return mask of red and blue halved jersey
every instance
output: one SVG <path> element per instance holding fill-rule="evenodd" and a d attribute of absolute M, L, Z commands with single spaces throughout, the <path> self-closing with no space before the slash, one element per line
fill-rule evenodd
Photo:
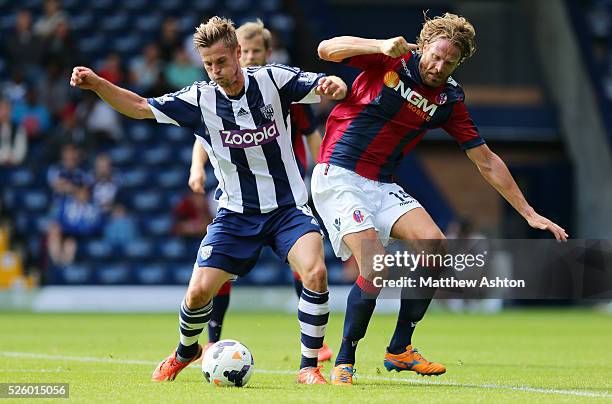
<path fill-rule="evenodd" d="M 320 151 L 320 161 L 351 170 L 364 177 L 383 182 L 393 182 L 393 173 L 403 158 L 423 137 L 427 130 L 441 127 L 457 141 L 464 150 L 485 144 L 464 105 L 464 93 L 460 86 L 451 77 L 445 84 L 435 88 L 423 85 L 418 68 L 420 57 L 415 51 L 398 58 L 392 58 L 382 54 L 361 55 L 345 60 L 348 65 L 364 69 L 353 84 L 351 94 L 333 109 L 327 121 L 325 134 Z"/>

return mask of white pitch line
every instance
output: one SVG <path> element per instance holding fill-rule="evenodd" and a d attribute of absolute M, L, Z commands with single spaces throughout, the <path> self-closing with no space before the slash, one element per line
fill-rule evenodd
<path fill-rule="evenodd" d="M 612 394 L 605 392 L 582 391 L 578 390 L 550 389 L 525 386 L 515 386 L 491 384 L 476 384 L 452 382 L 420 380 L 415 379 L 360 375 L 355 378 L 360 379 L 382 381 L 396 381 L 415 384 L 432 385 L 455 387 L 480 388 L 488 389 L 511 390 L 537 393 L 550 394 L 593 397 L 612 398 Z M 6 352 L 0 352 L 0 355 L 7 357 L 58 360 L 101 363 L 142 365 L 157 365 L 158 361 L 116 359 L 110 358 L 89 357 L 54 355 L 25 352 Z M 288 375 L 292 375 L 296 372 L 285 370 L 269 370 L 256 368 L 256 372 L 265 374 Z M 199 365 L 190 365 L 193 367 L 199 367 Z"/>

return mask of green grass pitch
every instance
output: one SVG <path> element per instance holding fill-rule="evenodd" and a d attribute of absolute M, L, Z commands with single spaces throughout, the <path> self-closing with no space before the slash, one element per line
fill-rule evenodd
<path fill-rule="evenodd" d="M 108 403 L 115 402 L 172 403 L 193 402 L 309 402 L 466 402 L 612 402 L 612 319 L 609 315 L 583 310 L 530 310 L 526 311 L 508 311 L 498 315 L 455 315 L 433 312 L 423 320 L 415 333 L 414 342 L 426 358 L 444 363 L 449 371 L 440 377 L 425 378 L 409 372 L 387 373 L 382 364 L 384 351 L 394 326 L 395 316 L 375 314 L 365 339 L 358 346 L 356 385 L 349 387 L 296 385 L 295 380 L 299 354 L 297 317 L 286 314 L 241 313 L 229 311 L 222 337 L 240 340 L 250 348 L 255 358 L 255 373 L 246 388 L 219 388 L 205 384 L 199 368 L 193 367 L 184 370 L 174 383 L 150 383 L 150 375 L 156 363 L 170 352 L 177 341 L 177 314 L 36 314 L 0 313 L 0 382 L 70 382 L 70 401 Z M 326 340 L 336 352 L 341 335 L 343 315 L 331 315 Z M 327 378 L 332 364 L 326 363 L 323 371 Z"/>

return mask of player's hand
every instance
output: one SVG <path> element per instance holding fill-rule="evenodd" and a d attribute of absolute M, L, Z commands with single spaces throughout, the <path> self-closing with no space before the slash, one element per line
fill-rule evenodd
<path fill-rule="evenodd" d="M 551 232 L 555 237 L 557 241 L 566 241 L 569 236 L 564 229 L 550 220 L 536 213 L 527 219 L 529 225 L 534 228 L 543 230 L 547 230 Z"/>
<path fill-rule="evenodd" d="M 381 53 L 391 57 L 396 58 L 406 54 L 413 50 L 418 48 L 418 45 L 409 43 L 401 36 L 393 38 L 381 41 L 380 49 Z"/>
<path fill-rule="evenodd" d="M 92 70 L 86 67 L 78 66 L 73 68 L 73 69 L 70 81 L 70 85 L 74 87 L 78 87 L 82 89 L 91 90 L 95 89 L 102 79 Z"/>
<path fill-rule="evenodd" d="M 326 76 L 319 79 L 318 85 L 316 89 L 316 94 L 324 96 L 329 99 L 334 100 L 340 100 L 345 98 L 347 93 L 347 87 L 343 80 L 336 76 Z"/>
<path fill-rule="evenodd" d="M 206 179 L 206 175 L 204 169 L 196 169 L 190 171 L 190 175 L 188 180 L 188 184 L 192 191 L 196 193 L 205 194 L 204 186 Z"/>

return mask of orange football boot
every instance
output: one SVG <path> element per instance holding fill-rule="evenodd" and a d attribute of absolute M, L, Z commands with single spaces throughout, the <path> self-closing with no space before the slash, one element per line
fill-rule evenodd
<path fill-rule="evenodd" d="M 176 357 L 176 350 L 169 356 L 160 363 L 153 372 L 151 380 L 159 382 L 166 381 L 174 381 L 178 374 L 185 368 L 190 364 L 198 360 L 202 356 L 203 350 L 202 346 L 198 343 L 198 352 L 195 357 L 188 362 L 180 362 Z"/>
<path fill-rule="evenodd" d="M 333 352 L 326 343 L 323 343 L 323 347 L 319 350 L 318 355 L 318 362 L 323 362 L 328 361 L 332 358 L 333 354 Z"/>
<path fill-rule="evenodd" d="M 297 383 L 302 384 L 328 384 L 323 376 L 320 371 L 321 366 L 316 367 L 307 367 L 300 369 L 298 374 Z"/>
<path fill-rule="evenodd" d="M 331 381 L 332 385 L 353 386 L 353 375 L 356 374 L 352 364 L 341 364 L 336 366 L 332 370 L 331 377 Z"/>
<path fill-rule="evenodd" d="M 430 376 L 433 375 L 439 375 L 446 372 L 446 368 L 442 364 L 427 361 L 419 352 L 410 345 L 408 345 L 405 352 L 398 354 L 392 354 L 387 352 L 384 359 L 384 365 L 388 372 L 394 370 L 398 372 L 408 370 L 416 372 L 417 374 Z"/>

